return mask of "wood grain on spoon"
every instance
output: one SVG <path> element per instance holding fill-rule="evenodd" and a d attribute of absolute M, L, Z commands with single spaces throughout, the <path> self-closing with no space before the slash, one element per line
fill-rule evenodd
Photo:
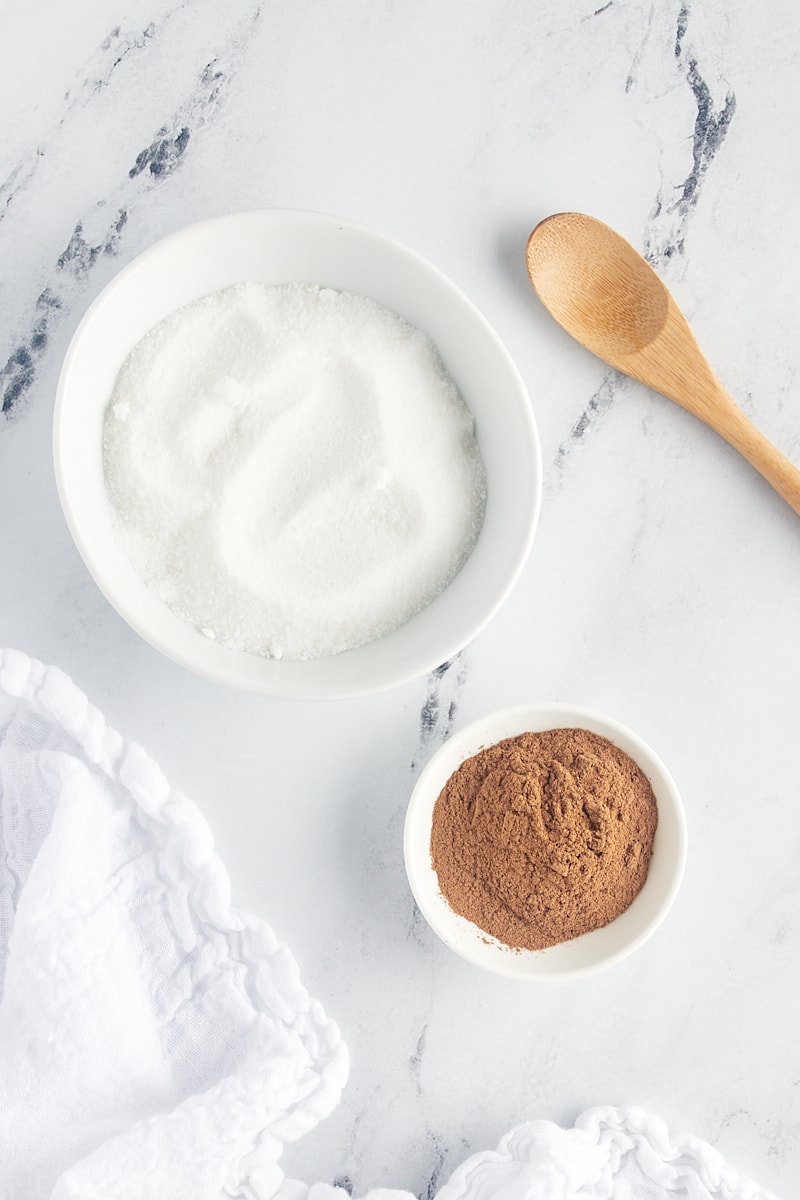
<path fill-rule="evenodd" d="M 603 223 L 580 213 L 562 213 L 546 218 L 531 233 L 527 248 L 527 267 L 532 284 L 546 308 L 571 335 L 608 364 L 670 398 L 710 426 L 743 455 L 796 512 L 800 514 L 800 471 L 749 421 L 722 386 L 699 348 L 687 321 L 659 276 L 631 245 Z"/>

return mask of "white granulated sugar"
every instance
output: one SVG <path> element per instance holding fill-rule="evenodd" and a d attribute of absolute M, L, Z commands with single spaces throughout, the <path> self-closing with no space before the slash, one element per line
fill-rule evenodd
<path fill-rule="evenodd" d="M 215 292 L 169 316 L 143 338 L 122 366 L 105 416 L 104 442 L 105 481 L 122 547 L 143 579 L 180 617 L 212 639 L 235 648 L 275 658 L 305 659 L 331 655 L 376 639 L 404 623 L 446 587 L 467 558 L 479 534 L 485 506 L 485 475 L 474 434 L 473 420 L 429 337 L 368 297 L 304 284 L 267 285 L 244 283 Z"/>

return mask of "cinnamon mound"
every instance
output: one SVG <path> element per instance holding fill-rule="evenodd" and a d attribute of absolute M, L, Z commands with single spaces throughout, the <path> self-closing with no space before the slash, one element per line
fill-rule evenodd
<path fill-rule="evenodd" d="M 630 905 L 646 880 L 657 822 L 657 804 L 647 778 L 633 760 L 610 740 L 582 729 L 556 729 L 504 739 L 465 761 L 449 779 L 434 806 L 431 846 L 432 860 L 442 893 L 452 909 L 510 947 L 537 950 L 569 940 L 610 923 Z"/>

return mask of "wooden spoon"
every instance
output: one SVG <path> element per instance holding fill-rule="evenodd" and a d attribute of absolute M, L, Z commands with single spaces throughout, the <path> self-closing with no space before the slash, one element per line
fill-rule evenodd
<path fill-rule="evenodd" d="M 740 410 L 718 380 L 701 351 L 686 320 L 663 281 L 631 245 L 601 221 L 579 213 L 559 213 L 546 218 L 531 232 L 527 247 L 527 268 L 533 286 L 546 308 L 572 336 L 607 363 L 671 399 L 706 423 L 746 458 L 795 511 L 800 514 L 800 471 L 765 438 Z"/>

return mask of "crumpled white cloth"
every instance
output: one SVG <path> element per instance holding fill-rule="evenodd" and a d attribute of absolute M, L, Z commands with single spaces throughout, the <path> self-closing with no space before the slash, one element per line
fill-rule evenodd
<path fill-rule="evenodd" d="M 342 1188 L 285 1180 L 279 1161 L 284 1144 L 300 1137 L 335 1107 L 348 1072 L 347 1054 L 337 1029 L 302 986 L 294 959 L 263 922 L 230 906 L 228 876 L 213 850 L 208 826 L 190 801 L 172 789 L 146 753 L 114 732 L 65 675 L 14 651 L 0 651 L 0 1200 L 347 1200 Z M 662 1122 L 638 1109 L 590 1109 L 569 1131 L 542 1120 L 512 1129 L 496 1150 L 471 1156 L 439 1191 L 435 1200 L 776 1200 L 736 1172 L 699 1139 L 672 1140 Z M 411 1200 L 409 1192 L 376 1189 L 368 1200 Z"/>

